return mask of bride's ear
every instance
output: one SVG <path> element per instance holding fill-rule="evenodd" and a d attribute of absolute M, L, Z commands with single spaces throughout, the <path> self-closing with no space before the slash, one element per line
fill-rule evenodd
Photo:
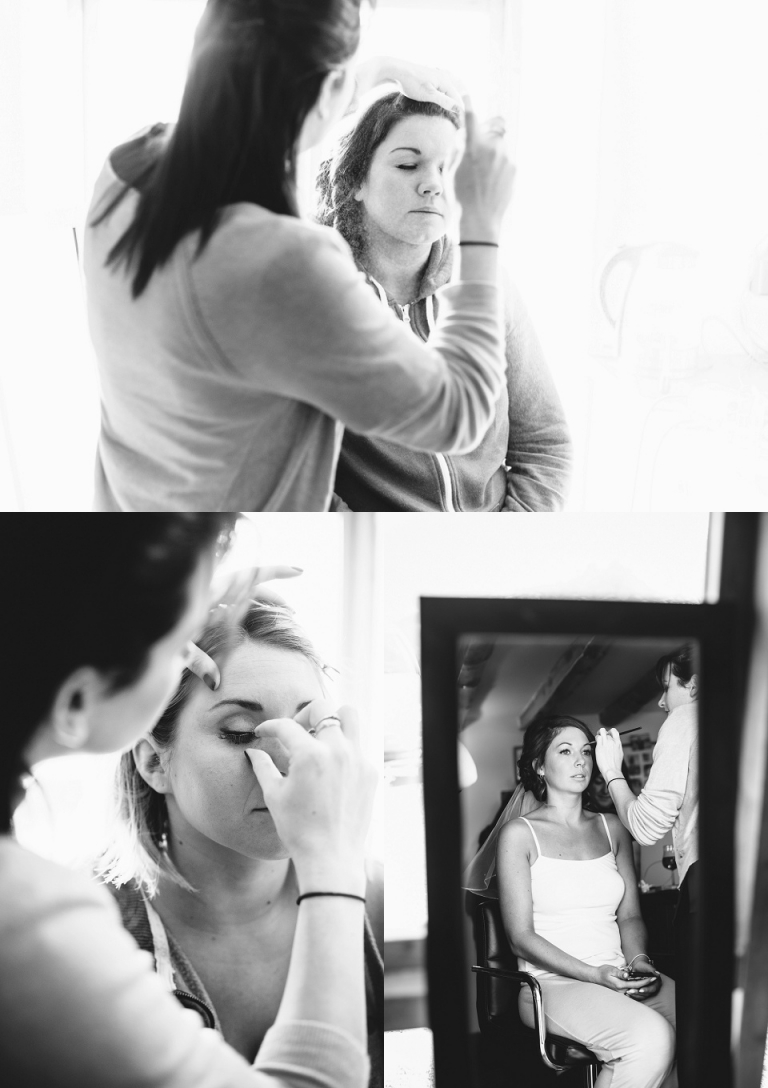
<path fill-rule="evenodd" d="M 133 746 L 132 752 L 138 772 L 147 785 L 156 792 L 162 794 L 171 793 L 170 779 L 167 766 L 167 761 L 162 758 L 163 753 L 154 738 L 150 736 L 141 739 Z"/>
<path fill-rule="evenodd" d="M 698 675 L 693 673 L 688 685 L 688 689 L 692 699 L 698 698 L 699 684 Z"/>

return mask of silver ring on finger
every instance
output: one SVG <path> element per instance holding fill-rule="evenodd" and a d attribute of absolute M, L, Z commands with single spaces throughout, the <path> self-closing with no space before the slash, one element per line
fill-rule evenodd
<path fill-rule="evenodd" d="M 323 718 L 312 728 L 308 730 L 309 735 L 317 737 L 323 729 L 333 726 L 341 727 L 341 720 L 335 715 L 328 715 Z"/>

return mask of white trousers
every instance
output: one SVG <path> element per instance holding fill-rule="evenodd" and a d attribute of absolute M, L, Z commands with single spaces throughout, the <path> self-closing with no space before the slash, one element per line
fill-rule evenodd
<path fill-rule="evenodd" d="M 540 979 L 547 1030 L 585 1044 L 603 1063 L 595 1088 L 673 1088 L 677 1083 L 674 1069 L 675 1051 L 675 983 L 666 976 L 662 976 L 662 985 L 657 995 L 644 1001 L 637 1001 L 602 986 L 566 978 Z M 533 1027 L 533 1003 L 528 985 L 522 985 L 519 1001 L 520 1016 L 526 1025 Z"/>

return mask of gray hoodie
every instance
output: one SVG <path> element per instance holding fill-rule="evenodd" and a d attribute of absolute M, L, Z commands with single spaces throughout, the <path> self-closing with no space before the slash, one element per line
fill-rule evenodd
<path fill-rule="evenodd" d="M 563 507 L 571 474 L 571 441 L 563 410 L 528 314 L 512 284 L 507 284 L 505 303 L 507 382 L 500 392 L 493 421 L 479 445 L 473 451 L 459 455 L 412 451 L 387 441 L 346 430 L 337 469 L 335 494 L 348 509 L 360 511 L 553 511 Z M 425 342 L 436 325 L 440 307 L 436 292 L 450 280 L 454 250 L 448 238 L 434 243 L 415 301 L 404 307 L 389 299 L 383 288 L 367 273 L 367 280 L 379 298 Z"/>

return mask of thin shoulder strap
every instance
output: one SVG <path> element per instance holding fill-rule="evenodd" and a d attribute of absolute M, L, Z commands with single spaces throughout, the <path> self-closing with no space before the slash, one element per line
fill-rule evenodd
<path fill-rule="evenodd" d="M 609 842 L 612 854 L 614 852 L 613 844 L 607 821 L 605 815 L 601 811 L 600 815 L 602 819 L 604 826 Z"/>
<path fill-rule="evenodd" d="M 521 816 L 520 818 L 526 823 L 530 830 L 533 836 L 534 841 L 537 849 L 537 860 L 542 854 L 538 839 L 534 830 L 530 822 L 526 818 Z"/>
<path fill-rule="evenodd" d="M 155 969 L 167 988 L 172 991 L 176 989 L 175 979 L 171 959 L 169 944 L 166 931 L 161 919 L 149 902 L 145 899 L 144 904 L 151 929 L 154 947 Z"/>

